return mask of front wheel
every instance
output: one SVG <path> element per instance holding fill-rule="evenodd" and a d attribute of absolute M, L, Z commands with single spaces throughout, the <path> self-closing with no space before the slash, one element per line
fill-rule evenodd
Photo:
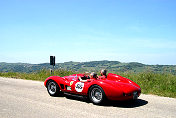
<path fill-rule="evenodd" d="M 58 85 L 55 81 L 50 80 L 47 84 L 47 90 L 50 96 L 60 96 L 62 94 Z"/>
<path fill-rule="evenodd" d="M 106 97 L 104 92 L 102 88 L 100 86 L 96 85 L 95 85 L 91 87 L 89 93 L 89 98 L 92 103 L 93 101 L 93 104 L 102 104 Z"/>

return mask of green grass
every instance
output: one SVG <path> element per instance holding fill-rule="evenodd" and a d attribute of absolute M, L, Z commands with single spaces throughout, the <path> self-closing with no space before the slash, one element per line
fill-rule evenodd
<path fill-rule="evenodd" d="M 176 75 L 174 75 L 170 73 L 162 73 L 144 72 L 137 73 L 131 72 L 121 72 L 119 73 L 115 73 L 117 74 L 130 79 L 140 85 L 142 90 L 142 93 L 147 94 L 153 94 L 161 96 L 171 97 L 176 98 Z M 6 72 L 0 73 L 0 76 L 6 77 L 17 78 L 23 79 L 32 80 L 44 81 L 47 77 L 51 76 L 49 71 L 47 70 L 43 70 L 33 73 L 26 73 L 10 72 Z M 69 71 L 62 69 L 58 69 L 60 70 L 55 70 L 55 74 L 53 75 L 62 76 L 67 76 L 75 73 L 79 73 L 80 72 Z"/>
<path fill-rule="evenodd" d="M 142 93 L 147 94 L 153 94 L 161 96 L 169 97 L 173 97 L 176 98 L 176 75 L 175 75 L 168 73 L 157 73 L 147 72 L 135 73 L 126 72 L 124 73 L 116 73 L 122 76 L 130 79 L 140 85 L 142 89 Z"/>

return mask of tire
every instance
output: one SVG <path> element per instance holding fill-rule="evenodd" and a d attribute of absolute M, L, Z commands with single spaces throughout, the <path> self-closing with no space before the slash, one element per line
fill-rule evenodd
<path fill-rule="evenodd" d="M 57 96 L 61 96 L 62 94 L 62 92 L 61 92 L 59 87 L 57 83 L 55 81 L 51 80 L 47 82 L 47 90 L 50 96 L 56 97 Z"/>
<path fill-rule="evenodd" d="M 91 87 L 89 93 L 89 99 L 92 103 L 97 105 L 101 104 L 105 101 L 106 97 L 104 91 L 100 86 L 96 85 L 95 85 Z"/>

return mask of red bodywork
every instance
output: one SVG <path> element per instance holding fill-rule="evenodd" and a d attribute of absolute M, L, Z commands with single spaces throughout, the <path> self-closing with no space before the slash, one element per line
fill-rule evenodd
<path fill-rule="evenodd" d="M 106 79 L 90 79 L 86 82 L 80 82 L 79 79 L 77 78 L 85 76 L 83 75 L 85 74 L 75 74 L 68 76 L 61 77 L 57 76 L 54 76 L 48 77 L 45 81 L 44 83 L 45 87 L 48 81 L 48 80 L 52 80 L 56 82 L 59 86 L 61 91 L 73 94 L 85 95 L 88 96 L 89 88 L 94 85 L 98 85 L 99 86 L 104 90 L 106 97 L 110 100 L 128 100 L 133 99 L 133 93 L 137 91 L 138 97 L 141 93 L 141 89 L 139 85 L 132 81 L 128 79 L 118 75 L 111 73 L 109 73 Z M 79 84 L 83 85 L 79 88 L 78 84 Z"/>

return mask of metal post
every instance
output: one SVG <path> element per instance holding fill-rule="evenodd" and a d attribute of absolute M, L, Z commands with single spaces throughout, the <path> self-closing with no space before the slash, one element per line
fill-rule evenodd
<path fill-rule="evenodd" d="M 53 66 L 53 76 L 54 74 L 54 64 Z"/>
<path fill-rule="evenodd" d="M 54 74 L 54 70 L 55 62 L 55 56 L 50 56 L 50 65 L 53 65 L 53 69 L 50 70 L 51 74 L 55 75 Z"/>

